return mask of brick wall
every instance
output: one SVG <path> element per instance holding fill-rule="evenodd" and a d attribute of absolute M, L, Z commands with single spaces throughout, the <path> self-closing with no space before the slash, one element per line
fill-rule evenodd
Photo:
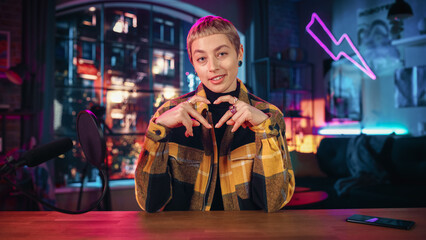
<path fill-rule="evenodd" d="M 11 67 L 21 62 L 21 52 L 22 38 L 21 40 L 22 32 L 22 0 L 2 0 L 0 3 L 0 31 L 6 31 L 10 32 L 11 42 L 10 51 L 11 49 Z"/>
<path fill-rule="evenodd" d="M 299 23 L 298 6 L 296 2 L 291 1 L 273 0 L 269 0 L 269 24 L 269 57 L 276 57 L 277 52 L 282 52 L 291 47 L 299 47 Z"/>
<path fill-rule="evenodd" d="M 22 0 L 0 0 L 0 31 L 6 31 L 10 33 L 10 65 L 13 67 L 21 62 L 22 50 Z M 19 118 L 13 117 L 7 117 L 6 119 L 0 118 L 0 126 L 5 121 L 6 132 L 2 134 L 2 128 L 0 127 L 0 137 L 3 136 L 3 139 L 6 143 L 5 149 L 0 149 L 0 152 L 9 150 L 16 147 L 20 147 L 20 137 L 21 127 Z M 10 105 L 10 110 L 19 110 L 21 106 L 21 87 L 10 82 L 4 78 L 0 78 L 0 104 Z"/>

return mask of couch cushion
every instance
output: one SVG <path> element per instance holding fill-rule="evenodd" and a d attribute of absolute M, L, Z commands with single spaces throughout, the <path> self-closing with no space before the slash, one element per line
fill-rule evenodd
<path fill-rule="evenodd" d="M 363 186 L 352 189 L 346 198 L 342 198 L 343 200 L 347 199 L 348 208 L 378 208 L 397 207 L 401 208 L 406 207 L 426 207 L 426 190 L 425 186 L 421 186 L 409 184 L 378 184 L 380 185 Z"/>
<path fill-rule="evenodd" d="M 338 178 L 350 176 L 350 173 L 348 169 L 346 161 L 346 157 L 347 145 L 350 139 L 351 138 L 325 138 L 321 140 L 321 141 L 319 146 L 317 150 L 317 158 L 320 169 L 329 176 L 334 178 Z"/>
<path fill-rule="evenodd" d="M 319 168 L 317 160 L 315 154 L 311 153 L 303 153 L 295 151 L 291 151 L 290 154 L 292 165 L 295 175 L 295 177 L 326 177 L 326 174 Z"/>
<path fill-rule="evenodd" d="M 405 137 L 395 138 L 393 143 L 391 156 L 397 175 L 403 180 L 416 182 L 418 181 L 422 182 L 426 182 L 426 135 L 421 137 Z"/>

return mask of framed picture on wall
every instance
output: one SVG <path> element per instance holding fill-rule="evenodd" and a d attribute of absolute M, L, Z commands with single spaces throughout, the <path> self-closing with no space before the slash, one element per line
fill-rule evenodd
<path fill-rule="evenodd" d="M 426 107 L 426 66 L 416 66 L 414 67 L 397 69 L 395 72 L 395 107 L 399 108 L 410 107 Z"/>
<path fill-rule="evenodd" d="M 0 31 L 0 70 L 5 70 L 9 68 L 10 66 L 10 33 L 5 31 Z"/>
<path fill-rule="evenodd" d="M 350 62 L 346 59 L 342 59 L 337 61 L 332 62 L 331 67 L 328 73 L 328 89 L 326 107 L 327 121 L 331 121 L 335 119 L 345 120 L 360 121 L 362 118 L 362 109 L 361 94 L 363 73 Z M 355 58 L 357 57 L 353 56 L 351 57 Z"/>

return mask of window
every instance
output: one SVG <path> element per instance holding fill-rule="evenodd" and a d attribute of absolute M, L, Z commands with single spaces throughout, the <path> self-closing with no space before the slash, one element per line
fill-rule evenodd
<path fill-rule="evenodd" d="M 54 127 L 57 137 L 68 136 L 76 140 L 76 117 L 81 110 L 90 109 L 101 120 L 107 144 L 107 157 L 110 179 L 133 178 L 136 161 L 140 153 L 145 131 L 153 113 L 165 101 L 194 89 L 196 82 L 188 83 L 187 74 L 193 74 L 193 69 L 187 58 L 186 43 L 185 38 L 195 18 L 178 12 L 169 9 L 167 15 L 159 13 L 150 4 L 132 4 L 107 3 L 73 9 L 57 13 L 56 29 L 56 48 L 54 119 Z M 61 161 L 56 161 L 56 185 L 65 185 L 80 181 L 83 171 L 87 166 L 80 149 L 76 148 Z M 90 181 L 96 181 L 96 169 L 86 169 Z"/>
<path fill-rule="evenodd" d="M 158 42 L 167 44 L 174 45 L 175 41 L 175 23 L 172 21 L 164 19 L 159 17 L 155 17 L 154 20 L 154 24 L 153 28 L 154 34 L 154 39 Z"/>

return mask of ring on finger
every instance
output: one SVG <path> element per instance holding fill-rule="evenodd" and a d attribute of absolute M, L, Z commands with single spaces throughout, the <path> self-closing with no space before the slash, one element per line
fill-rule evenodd
<path fill-rule="evenodd" d="M 237 110 L 236 106 L 232 105 L 229 107 L 229 111 L 234 115 L 237 111 Z"/>
<path fill-rule="evenodd" d="M 191 99 L 190 97 L 187 101 L 188 103 L 193 104 L 195 103 L 191 101 Z"/>
<path fill-rule="evenodd" d="M 234 103 L 232 104 L 236 104 L 238 100 L 238 98 L 236 97 L 234 97 Z"/>

